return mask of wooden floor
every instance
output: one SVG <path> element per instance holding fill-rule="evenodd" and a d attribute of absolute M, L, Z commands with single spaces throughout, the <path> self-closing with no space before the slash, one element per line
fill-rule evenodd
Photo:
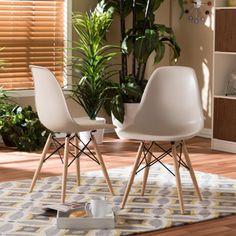
<path fill-rule="evenodd" d="M 227 177 L 236 179 L 236 154 L 233 154 L 216 151 L 212 151 L 210 148 L 210 140 L 203 138 L 195 138 L 187 142 L 188 148 L 194 169 L 197 170 L 221 175 Z M 0 181 L 7 181 L 32 178 L 34 171 L 39 159 L 40 153 L 33 153 L 19 152 L 13 149 L 7 149 L 4 147 L 0 147 Z M 176 236 L 189 236 L 232 236 L 236 235 L 236 216 L 232 216 L 214 220 L 168 229 L 150 233 L 142 234 L 143 235 Z M 100 146 L 107 168 L 115 168 L 132 165 L 134 161 L 135 153 L 137 150 L 138 142 L 124 141 L 117 139 L 114 134 L 106 134 L 104 143 Z M 44 168 L 43 168 L 41 176 L 61 175 L 61 164 L 58 158 L 53 158 L 48 160 Z M 82 171 L 88 171 L 97 170 L 101 168 L 83 156 L 81 163 L 81 167 Z M 74 165 L 70 165 L 69 172 L 75 172 Z M 170 158 L 166 158 L 165 163 L 172 163 Z"/>

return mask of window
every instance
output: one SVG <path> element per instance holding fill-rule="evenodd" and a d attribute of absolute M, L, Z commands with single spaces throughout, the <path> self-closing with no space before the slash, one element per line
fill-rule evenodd
<path fill-rule="evenodd" d="M 4 47 L 0 52 L 0 59 L 4 60 L 4 66 L 0 72 L 0 86 L 8 90 L 21 90 L 33 88 L 33 83 L 29 67 L 30 64 L 44 66 L 52 70 L 62 86 L 64 83 L 65 67 L 63 62 L 64 60 L 64 50 L 66 39 L 66 5 L 67 0 L 9 0 L 7 1 L 0 1 L 0 48 Z"/>

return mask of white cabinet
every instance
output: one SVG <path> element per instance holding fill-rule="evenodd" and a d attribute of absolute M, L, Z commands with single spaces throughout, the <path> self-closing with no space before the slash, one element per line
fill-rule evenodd
<path fill-rule="evenodd" d="M 229 77 L 231 73 L 236 72 L 236 26 L 235 28 L 236 20 L 236 7 L 228 6 L 228 1 L 216 0 L 214 10 L 215 22 L 214 37 L 213 70 L 213 106 L 214 104 L 213 113 L 213 122 L 212 149 L 232 152 L 236 153 L 236 96 L 226 95 L 226 88 Z"/>

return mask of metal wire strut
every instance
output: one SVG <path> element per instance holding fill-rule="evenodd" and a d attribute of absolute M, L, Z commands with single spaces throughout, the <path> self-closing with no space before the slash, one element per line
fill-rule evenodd
<path fill-rule="evenodd" d="M 95 162 L 99 165 L 100 165 L 100 163 L 96 156 L 94 154 L 89 147 L 90 142 L 91 144 L 92 139 L 91 137 L 92 133 L 96 132 L 96 130 L 94 130 L 89 133 L 91 133 L 89 141 L 86 143 L 85 143 L 82 141 L 77 133 L 75 134 L 66 134 L 66 138 L 67 136 L 69 139 L 69 144 L 71 145 L 78 150 L 78 154 L 75 155 L 73 152 L 69 151 L 69 153 L 73 158 L 68 165 L 68 167 L 78 158 L 83 154 L 85 155 Z M 50 157 L 57 153 L 59 156 L 62 163 L 63 165 L 63 158 L 61 152 L 60 154 L 61 149 L 63 149 L 65 145 L 65 143 L 61 143 L 58 141 L 59 137 L 58 139 L 54 133 L 52 136 L 52 138 L 54 146 L 54 150 L 48 155 L 44 158 L 43 162 L 47 161 Z M 81 142 L 82 146 L 82 148 L 81 148 L 73 143 L 72 141 L 75 137 L 76 138 Z"/>
<path fill-rule="evenodd" d="M 143 148 L 142 153 L 143 151 L 143 156 L 140 161 L 139 163 L 136 171 L 135 174 L 137 174 L 146 168 L 148 168 L 158 162 L 169 172 L 174 176 L 176 175 L 162 162 L 162 159 L 168 155 L 173 158 L 172 154 L 171 153 L 172 149 L 172 145 L 176 145 L 176 149 L 179 149 L 179 153 L 177 153 L 179 167 L 182 166 L 189 170 L 189 168 L 187 164 L 183 161 L 182 156 L 183 141 L 182 141 L 177 144 L 174 143 L 176 142 L 171 142 L 171 147 L 167 149 L 162 147 L 162 146 L 154 141 L 150 143 L 146 144 L 143 140 Z M 153 147 L 157 147 L 162 150 L 163 153 L 158 156 L 156 156 L 154 155 L 152 150 L 155 148 Z M 151 156 L 153 160 L 152 160 L 149 162 L 147 158 L 148 154 L 151 155 Z M 144 162 L 145 163 L 144 166 L 141 167 L 141 166 Z"/>

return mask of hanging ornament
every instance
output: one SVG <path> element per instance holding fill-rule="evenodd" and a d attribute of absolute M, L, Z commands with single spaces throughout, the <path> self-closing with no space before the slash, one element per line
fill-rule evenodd
<path fill-rule="evenodd" d="M 191 23 L 198 24 L 203 23 L 205 22 L 207 17 L 211 14 L 211 9 L 213 4 L 212 1 L 194 0 L 188 0 L 184 1 L 185 6 L 185 10 L 184 11 L 187 18 Z"/>

